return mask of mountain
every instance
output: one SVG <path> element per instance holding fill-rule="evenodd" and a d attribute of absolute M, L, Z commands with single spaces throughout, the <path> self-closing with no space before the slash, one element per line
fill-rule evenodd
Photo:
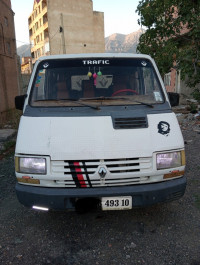
<path fill-rule="evenodd" d="M 30 45 L 26 44 L 28 45 L 24 44 L 26 45 L 23 45 L 17 48 L 17 53 L 19 57 L 20 55 L 20 58 L 24 57 L 28 57 L 31 56 L 31 52 Z"/>
<path fill-rule="evenodd" d="M 130 52 L 131 53 L 136 53 L 136 49 L 139 41 L 139 37 L 146 31 L 142 29 L 139 29 L 138 31 L 131 33 L 127 35 L 116 33 L 109 36 L 105 38 L 105 48 L 106 52 L 110 52 L 119 53 L 119 52 L 124 53 Z M 17 54 L 21 57 L 19 58 L 31 56 L 31 54 L 30 45 L 23 45 L 17 48 Z"/>
<path fill-rule="evenodd" d="M 121 34 L 116 33 L 109 36 L 105 38 L 105 46 L 106 52 L 110 52 L 119 53 L 119 52 L 124 53 L 130 52 L 131 53 L 136 53 L 136 49 L 139 42 L 139 39 L 141 35 L 142 34 L 146 31 L 142 29 L 139 29 L 138 31 L 131 33 L 127 35 Z"/>

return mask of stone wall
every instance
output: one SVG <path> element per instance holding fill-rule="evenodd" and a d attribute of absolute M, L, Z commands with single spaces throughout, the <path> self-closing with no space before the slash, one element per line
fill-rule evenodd
<path fill-rule="evenodd" d="M 10 0 L 1 0 L 0 3 L 0 124 L 7 119 L 8 114 L 14 107 L 14 100 L 15 96 L 19 94 L 17 75 L 17 64 L 15 36 L 14 21 L 14 13 L 11 8 Z"/>

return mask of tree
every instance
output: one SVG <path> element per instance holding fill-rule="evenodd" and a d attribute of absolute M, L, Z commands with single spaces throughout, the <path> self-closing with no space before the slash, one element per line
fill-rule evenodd
<path fill-rule="evenodd" d="M 136 12 L 140 15 L 141 19 L 137 22 L 147 28 L 145 33 L 141 35 L 137 50 L 142 53 L 148 54 L 153 57 L 157 64 L 162 76 L 170 71 L 174 66 L 177 70 L 181 70 L 181 77 L 189 87 L 193 88 L 200 83 L 200 0 L 141 0 L 137 8 Z"/>

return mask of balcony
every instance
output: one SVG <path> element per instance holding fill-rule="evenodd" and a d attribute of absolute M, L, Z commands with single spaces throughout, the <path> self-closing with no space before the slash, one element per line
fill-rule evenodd
<path fill-rule="evenodd" d="M 47 8 L 47 0 L 43 0 L 42 3 L 42 9 Z"/>
<path fill-rule="evenodd" d="M 48 28 L 44 30 L 44 39 L 45 43 L 48 42 L 49 42 L 49 33 Z"/>
<path fill-rule="evenodd" d="M 30 37 L 34 34 L 33 33 L 32 27 L 29 31 L 29 35 Z"/>
<path fill-rule="evenodd" d="M 48 22 L 48 16 L 46 12 L 43 16 L 43 25 Z"/>
<path fill-rule="evenodd" d="M 32 21 L 32 16 L 30 16 L 28 20 L 29 27 L 31 25 Z"/>
<path fill-rule="evenodd" d="M 43 27 L 45 31 L 48 27 L 48 19 L 47 12 L 43 17 Z"/>

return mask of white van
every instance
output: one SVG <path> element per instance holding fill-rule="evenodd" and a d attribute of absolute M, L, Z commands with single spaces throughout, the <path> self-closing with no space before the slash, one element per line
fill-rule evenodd
<path fill-rule="evenodd" d="M 184 175 L 185 163 L 184 143 L 181 131 L 175 115 L 172 111 L 169 99 L 155 63 L 149 56 L 129 54 L 80 54 L 76 55 L 58 55 L 40 58 L 35 65 L 28 88 L 27 95 L 16 97 L 15 101 L 17 109 L 23 109 L 23 114 L 20 121 L 15 152 L 15 164 L 17 181 L 16 190 L 18 200 L 27 207 L 45 210 L 77 209 L 91 205 L 104 210 L 128 209 L 156 204 L 162 202 L 168 202 L 180 198 L 184 194 L 186 186 L 186 179 Z"/>

